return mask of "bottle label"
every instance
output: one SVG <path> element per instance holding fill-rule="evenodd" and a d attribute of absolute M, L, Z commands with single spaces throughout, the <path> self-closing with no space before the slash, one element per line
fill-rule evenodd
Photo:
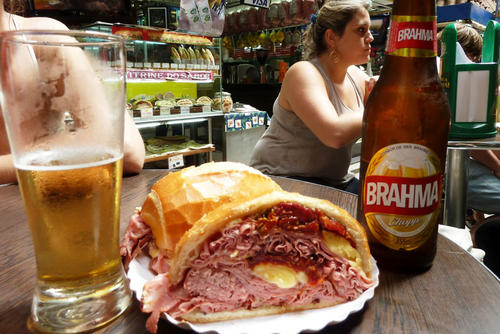
<path fill-rule="evenodd" d="M 387 247 L 397 250 L 413 250 L 423 244 L 432 233 L 438 218 L 441 204 L 442 184 L 442 173 L 440 169 L 440 159 L 433 151 L 422 145 L 411 143 L 399 143 L 382 148 L 370 160 L 366 173 L 363 192 L 363 199 L 364 213 L 368 227 L 377 240 Z"/>
<path fill-rule="evenodd" d="M 393 15 L 391 18 L 391 23 L 388 41 L 387 40 L 386 54 L 407 57 L 433 57 L 437 56 L 437 40 L 436 36 L 437 30 L 437 25 L 436 16 L 409 16 Z"/>

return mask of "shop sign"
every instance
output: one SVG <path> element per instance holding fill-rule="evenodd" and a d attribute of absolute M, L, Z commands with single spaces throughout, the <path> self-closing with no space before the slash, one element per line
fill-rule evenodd
<path fill-rule="evenodd" d="M 265 8 L 269 8 L 270 0 L 241 0 L 241 4 L 244 4 L 252 6 L 260 7 Z"/>
<path fill-rule="evenodd" d="M 156 80 L 195 81 L 213 81 L 213 71 L 179 71 L 165 70 L 160 71 L 142 70 L 127 70 L 127 79 L 152 80 Z"/>

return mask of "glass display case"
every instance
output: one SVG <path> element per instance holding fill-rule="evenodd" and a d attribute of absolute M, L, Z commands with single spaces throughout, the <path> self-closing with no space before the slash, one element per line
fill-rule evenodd
<path fill-rule="evenodd" d="M 195 163 L 213 160 L 211 152 L 215 150 L 212 140 L 212 117 L 222 116 L 223 97 L 221 83 L 221 39 L 216 38 L 173 32 L 158 28 L 97 22 L 83 29 L 112 33 L 126 38 L 127 66 L 127 109 L 132 116 L 143 137 L 147 152 L 146 163 L 166 159 L 178 161 L 180 155 L 184 157 L 205 153 L 205 157 L 194 157 L 202 160 Z M 169 167 L 180 167 L 178 162 Z"/>

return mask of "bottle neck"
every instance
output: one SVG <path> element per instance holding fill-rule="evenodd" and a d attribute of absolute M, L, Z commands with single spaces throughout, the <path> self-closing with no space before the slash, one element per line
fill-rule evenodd
<path fill-rule="evenodd" d="M 428 16 L 436 16 L 436 1 L 432 0 L 395 0 L 393 4 L 392 11 L 392 15 L 405 15 Z"/>
<path fill-rule="evenodd" d="M 390 30 L 387 43 L 383 72 L 381 78 L 382 80 L 385 73 L 392 72 L 391 78 L 395 78 L 394 73 L 398 73 L 399 80 L 419 80 L 424 78 L 434 77 L 438 79 L 436 58 L 437 52 L 437 41 L 436 34 L 437 26 L 435 13 L 436 9 L 435 1 L 423 0 L 396 0 L 394 2 Z"/>

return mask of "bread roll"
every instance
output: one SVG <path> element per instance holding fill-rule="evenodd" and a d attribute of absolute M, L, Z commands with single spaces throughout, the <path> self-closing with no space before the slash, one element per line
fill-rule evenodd
<path fill-rule="evenodd" d="M 280 189 L 279 185 L 269 178 L 258 171 L 241 163 L 229 162 L 210 162 L 197 167 L 189 167 L 177 172 L 172 172 L 154 184 L 142 207 L 141 216 L 147 225 L 151 227 L 157 247 L 169 253 L 173 252 L 177 242 L 188 229 L 198 220 L 207 213 L 219 206 L 230 202 L 234 205 Z"/>

